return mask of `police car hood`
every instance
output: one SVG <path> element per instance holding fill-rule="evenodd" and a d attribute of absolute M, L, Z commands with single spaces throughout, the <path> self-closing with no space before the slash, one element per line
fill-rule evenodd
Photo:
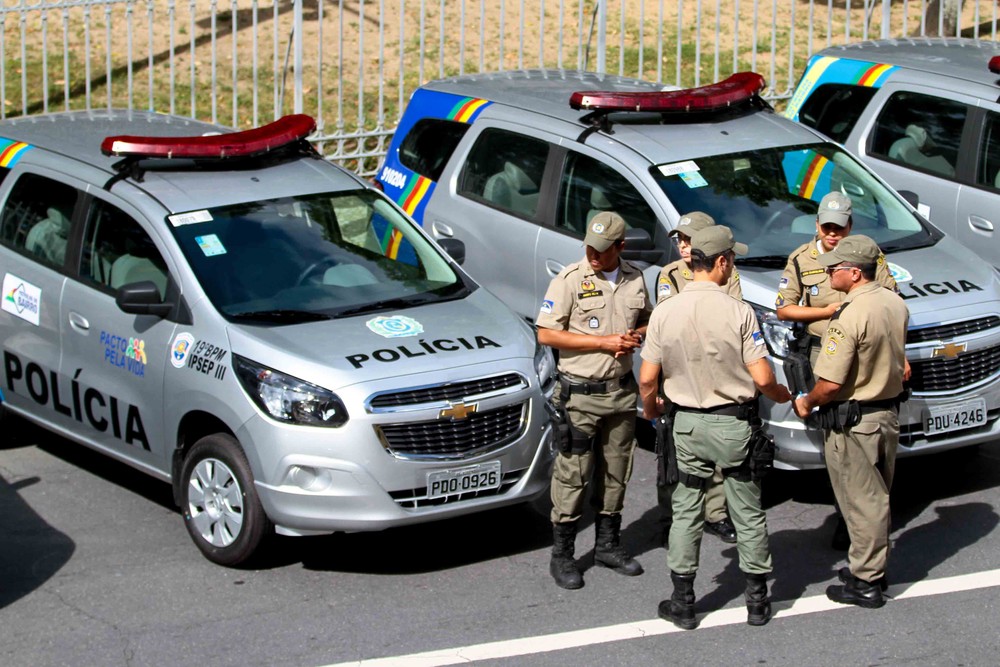
<path fill-rule="evenodd" d="M 317 322 L 273 327 L 233 324 L 229 325 L 229 337 L 233 353 L 287 374 L 333 390 L 350 385 L 393 376 L 420 375 L 422 384 L 432 382 L 449 370 L 521 357 L 528 361 L 512 362 L 512 366 L 531 366 L 535 348 L 535 339 L 530 327 L 485 289 L 479 288 L 463 299 Z"/>

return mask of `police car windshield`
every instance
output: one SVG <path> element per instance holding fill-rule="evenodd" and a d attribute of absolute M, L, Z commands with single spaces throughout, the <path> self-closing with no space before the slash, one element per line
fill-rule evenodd
<path fill-rule="evenodd" d="M 359 190 L 258 201 L 168 216 L 173 233 L 199 281 L 212 303 L 227 319 L 274 325 L 289 324 L 358 313 L 464 297 L 472 287 L 397 209 L 373 191 Z"/>
<path fill-rule="evenodd" d="M 653 167 L 651 173 L 679 212 L 702 211 L 712 216 L 717 223 L 731 227 L 735 238 L 749 245 L 749 254 L 739 259 L 739 263 L 783 266 L 790 252 L 815 236 L 818 203 L 831 189 L 847 193 L 853 202 L 852 233 L 870 235 L 885 253 L 932 245 L 940 238 L 940 233 L 922 222 L 902 201 L 847 152 L 830 143 L 791 146 L 706 157 Z"/>

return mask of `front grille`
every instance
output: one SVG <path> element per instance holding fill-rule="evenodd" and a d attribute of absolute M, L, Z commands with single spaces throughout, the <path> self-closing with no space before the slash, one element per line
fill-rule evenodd
<path fill-rule="evenodd" d="M 390 492 L 390 495 L 397 504 L 406 509 L 413 509 L 454 503 L 477 498 L 496 496 L 504 494 L 520 481 L 528 469 L 521 469 L 503 473 L 500 488 L 479 491 L 475 491 L 431 499 L 427 499 L 427 487 Z"/>
<path fill-rule="evenodd" d="M 371 409 L 385 409 L 397 407 L 449 401 L 456 401 L 513 387 L 526 387 L 527 383 L 518 373 L 508 374 L 466 381 L 398 391 L 376 395 L 370 401 Z"/>
<path fill-rule="evenodd" d="M 1000 371 L 1000 346 L 960 354 L 957 358 L 951 359 L 941 358 L 911 362 L 912 372 L 910 385 L 915 392 L 934 392 L 959 390 L 982 381 Z"/>
<path fill-rule="evenodd" d="M 908 330 L 906 338 L 907 344 L 931 341 L 946 341 L 954 338 L 984 331 L 1000 326 L 1000 316 L 989 316 L 976 319 L 957 322 L 936 326 Z"/>
<path fill-rule="evenodd" d="M 391 454 L 405 458 L 461 458 L 474 453 L 480 453 L 501 447 L 518 438 L 523 433 L 525 404 L 519 403 L 481 412 L 472 413 L 463 420 L 439 420 L 379 425 L 375 427 Z"/>

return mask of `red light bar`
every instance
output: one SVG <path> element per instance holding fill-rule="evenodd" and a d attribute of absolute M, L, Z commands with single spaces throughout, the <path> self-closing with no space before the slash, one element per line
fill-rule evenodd
<path fill-rule="evenodd" d="M 600 91 L 576 92 L 571 95 L 570 106 L 574 109 L 583 109 L 613 111 L 684 112 L 706 112 L 722 110 L 734 104 L 748 100 L 765 88 L 765 82 L 762 76 L 753 72 L 739 72 L 720 82 L 695 88 L 673 91 L 639 92 L 604 92 Z"/>
<path fill-rule="evenodd" d="M 102 141 L 101 150 L 105 155 L 176 159 L 187 158 L 225 158 L 254 156 L 292 144 L 305 138 L 317 127 L 313 117 L 302 114 L 287 115 L 267 125 L 249 130 L 218 135 L 177 137 L 109 136 Z"/>
<path fill-rule="evenodd" d="M 997 74 L 1000 74 L 1000 56 L 993 56 L 990 60 L 988 66 L 990 71 Z"/>

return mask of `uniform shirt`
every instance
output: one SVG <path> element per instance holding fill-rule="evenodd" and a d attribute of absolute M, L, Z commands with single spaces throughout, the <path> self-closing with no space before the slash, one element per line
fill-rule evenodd
<path fill-rule="evenodd" d="M 693 272 L 682 258 L 663 267 L 658 275 L 656 291 L 657 304 L 679 293 L 693 278 Z M 727 293 L 738 299 L 742 300 L 742 293 L 739 276 L 735 267 L 726 288 Z"/>
<path fill-rule="evenodd" d="M 743 301 L 733 298 L 712 281 L 690 282 L 681 293 L 657 306 L 651 317 L 641 355 L 643 359 L 661 366 L 664 393 L 670 401 L 681 406 L 696 408 L 708 408 L 749 401 L 757 395 L 757 389 L 745 364 L 767 357 L 767 349 L 752 308 Z"/>
<path fill-rule="evenodd" d="M 823 307 L 833 303 L 841 303 L 844 299 L 844 294 L 833 289 L 824 268 L 818 261 L 820 243 L 818 237 L 811 242 L 804 244 L 791 253 L 779 283 L 779 289 L 775 304 L 777 310 L 786 305 L 802 305 L 812 307 Z M 898 291 L 896 283 L 888 269 L 884 255 L 880 255 L 877 264 L 875 282 L 895 292 Z M 829 319 L 808 323 L 807 328 L 809 334 L 822 338 L 829 324 Z"/>
<path fill-rule="evenodd" d="M 585 259 L 565 268 L 551 282 L 544 298 L 537 321 L 538 327 L 589 335 L 623 334 L 628 330 L 643 326 L 648 322 L 651 308 L 641 272 L 626 261 L 621 261 L 618 282 L 613 285 L 595 272 Z M 560 350 L 558 367 L 561 372 L 589 380 L 598 381 L 622 377 L 632 370 L 632 354 L 625 354 L 615 358 L 613 354 L 602 351 Z"/>
<path fill-rule="evenodd" d="M 841 401 L 850 399 L 869 401 L 894 398 L 902 392 L 906 334 L 908 309 L 900 296 L 873 282 L 856 288 L 846 295 L 844 304 L 831 321 L 823 339 L 815 369 L 816 376 L 843 385 L 834 400 Z"/>

